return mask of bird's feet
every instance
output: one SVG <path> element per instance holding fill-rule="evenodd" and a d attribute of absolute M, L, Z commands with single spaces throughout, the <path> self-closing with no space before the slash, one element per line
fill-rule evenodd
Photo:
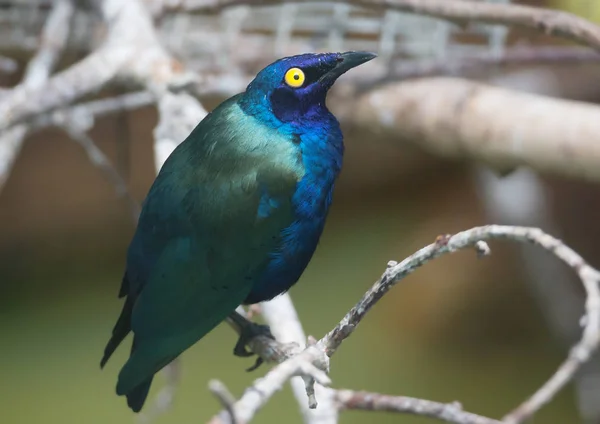
<path fill-rule="evenodd" d="M 240 336 L 233 350 L 234 355 L 240 357 L 249 357 L 255 355 L 255 353 L 247 349 L 246 347 L 252 339 L 258 336 L 265 336 L 274 340 L 275 339 L 270 330 L 269 326 L 255 323 L 249 320 L 240 314 L 234 311 L 229 317 L 232 322 L 239 330 Z M 246 370 L 248 372 L 256 370 L 264 361 L 260 356 L 258 356 L 254 365 Z"/>

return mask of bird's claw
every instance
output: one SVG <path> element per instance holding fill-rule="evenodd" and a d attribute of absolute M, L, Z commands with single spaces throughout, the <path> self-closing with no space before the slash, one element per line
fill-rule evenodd
<path fill-rule="evenodd" d="M 262 365 L 264 361 L 262 358 L 263 357 L 258 356 L 254 365 L 246 369 L 247 372 L 251 372 L 257 369 Z"/>
<path fill-rule="evenodd" d="M 240 326 L 240 336 L 233 350 L 234 355 L 240 357 L 249 357 L 255 355 L 255 353 L 245 348 L 252 339 L 258 336 L 265 336 L 274 340 L 275 339 L 270 330 L 269 326 L 258 324 L 247 320 L 244 324 Z M 247 369 L 246 371 L 250 372 L 255 370 L 265 361 L 260 357 L 258 357 L 254 365 Z"/>

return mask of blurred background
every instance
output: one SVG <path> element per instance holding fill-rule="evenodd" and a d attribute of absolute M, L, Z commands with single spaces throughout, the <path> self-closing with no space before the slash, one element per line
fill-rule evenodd
<path fill-rule="evenodd" d="M 49 128 L 25 138 L 0 194 L 0 422 L 8 424 L 59 423 L 130 423 L 134 418 L 123 400 L 114 394 L 117 373 L 128 351 L 124 345 L 101 373 L 98 362 L 122 304 L 117 298 L 127 245 L 135 229 L 128 204 L 101 170 L 91 165 L 85 150 L 60 129 Z M 551 375 L 579 335 L 584 293 L 574 275 L 556 259 L 529 246 L 492 243 L 492 256 L 480 261 L 472 252 L 462 252 L 433 261 L 393 289 L 372 311 L 331 362 L 334 386 L 425 398 L 445 402 L 458 400 L 470 411 L 498 418 L 523 400 Z M 314 259 L 291 293 L 307 333 L 321 338 L 381 274 L 389 260 L 401 260 L 437 237 L 489 222 L 538 226 L 564 240 L 594 265 L 600 265 L 599 186 L 521 169 L 503 176 L 477 163 L 436 157 L 419 149 L 417 140 L 411 145 L 370 134 L 344 123 L 347 154 L 328 224 Z M 242 80 L 279 56 L 307 51 L 366 49 L 380 52 L 380 67 L 496 52 L 510 45 L 564 44 L 535 32 L 472 24 L 463 29 L 442 21 L 400 13 L 365 13 L 344 5 L 321 4 L 229 9 L 220 15 L 170 13 L 157 23 L 163 43 L 193 71 L 212 73 L 235 69 Z M 220 378 L 237 395 L 268 367 L 249 374 L 243 370 L 253 362 L 230 354 L 237 336 L 223 324 L 182 356 L 182 381 L 173 408 L 156 423 L 203 423 L 221 408 L 206 388 L 209 378 Z M 153 132 L 158 117 L 154 105 L 97 119 L 89 135 L 122 176 L 135 200 L 142 201 L 155 175 Z M 584 63 L 552 63 L 489 67 L 465 76 L 496 85 L 565 98 L 596 102 L 600 99 L 600 67 L 591 61 Z M 40 40 L 39 35 L 53 3 L 45 0 L 0 1 L 0 56 L 16 66 L 0 72 L 0 86 L 8 88 L 18 83 Z M 582 374 L 531 422 L 549 424 L 600 424 L 600 362 L 600 357 L 588 364 Z M 103 39 L 103 25 L 85 8 L 74 11 L 71 35 L 57 68 L 63 70 L 82 58 Z M 287 387 L 256 416 L 256 423 L 301 423 L 294 398 Z M 559 8 L 600 23 L 600 3 L 594 0 L 541 0 L 520 3 Z M 343 412 L 341 423 L 425 423 L 431 420 L 401 415 Z M 230 87 L 199 98 L 208 110 L 241 87 Z M 113 96 L 121 91 L 109 85 L 99 96 Z M 159 377 L 152 393 L 163 383 Z"/>

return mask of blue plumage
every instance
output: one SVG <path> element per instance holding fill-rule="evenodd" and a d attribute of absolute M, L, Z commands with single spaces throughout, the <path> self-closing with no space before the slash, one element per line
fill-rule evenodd
<path fill-rule="evenodd" d="M 120 293 L 126 300 L 101 363 L 102 367 L 130 330 L 135 334 L 131 354 L 119 375 L 117 394 L 127 396 L 129 406 L 136 412 L 142 408 L 154 374 L 210 331 L 242 304 L 250 304 L 270 299 L 286 291 L 297 281 L 312 257 L 323 229 L 331 201 L 334 184 L 342 166 L 343 146 L 342 135 L 338 122 L 325 106 L 325 95 L 337 78 L 346 71 L 373 58 L 371 53 L 350 52 L 346 53 L 308 54 L 281 59 L 261 71 L 244 92 L 225 101 L 204 119 L 166 161 L 145 200 L 137 229 L 128 251 L 126 270 Z"/>

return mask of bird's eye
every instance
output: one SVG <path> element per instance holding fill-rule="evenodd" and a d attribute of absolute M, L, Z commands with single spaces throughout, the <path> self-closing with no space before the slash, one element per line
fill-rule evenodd
<path fill-rule="evenodd" d="M 300 87 L 304 84 L 305 80 L 305 74 L 301 69 L 297 68 L 291 68 L 286 72 L 285 77 L 285 83 L 291 87 L 296 88 Z"/>

